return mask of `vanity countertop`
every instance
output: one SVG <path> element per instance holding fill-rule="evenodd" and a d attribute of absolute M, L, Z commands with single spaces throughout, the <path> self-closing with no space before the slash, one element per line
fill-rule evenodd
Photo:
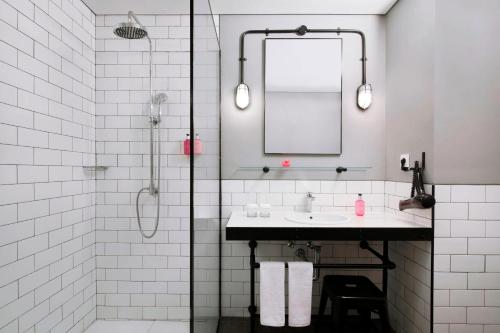
<path fill-rule="evenodd" d="M 247 217 L 245 212 L 235 211 L 231 215 L 226 227 L 226 240 L 233 240 L 357 240 L 431 240 L 433 233 L 431 225 L 424 225 L 389 212 L 374 213 L 368 212 L 365 216 L 361 217 L 345 212 L 338 212 L 338 214 L 348 217 L 349 221 L 340 223 L 324 224 L 323 225 L 292 222 L 285 217 L 291 212 L 281 211 L 273 211 L 270 217 Z"/>

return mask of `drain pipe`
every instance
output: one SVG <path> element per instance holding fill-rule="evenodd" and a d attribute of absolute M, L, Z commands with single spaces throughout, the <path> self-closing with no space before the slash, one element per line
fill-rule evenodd
<path fill-rule="evenodd" d="M 320 263 L 321 250 L 321 246 L 315 245 L 311 242 L 307 242 L 307 247 L 313 250 L 314 252 L 314 265 L 316 265 Z M 320 277 L 320 268 L 315 267 L 313 271 L 313 281 L 318 281 Z"/>

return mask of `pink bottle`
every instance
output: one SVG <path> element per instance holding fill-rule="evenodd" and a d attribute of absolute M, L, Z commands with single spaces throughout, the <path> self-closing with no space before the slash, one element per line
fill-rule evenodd
<path fill-rule="evenodd" d="M 186 139 L 184 141 L 184 155 L 190 155 L 190 135 L 188 134 L 186 134 Z"/>
<path fill-rule="evenodd" d="M 198 132 L 195 137 L 194 144 L 194 153 L 198 155 L 201 154 L 202 154 L 203 148 L 203 146 L 200 138 Z"/>
<path fill-rule="evenodd" d="M 355 202 L 355 214 L 358 216 L 364 216 L 365 212 L 365 203 L 362 197 L 362 193 L 358 194 L 358 198 Z"/>

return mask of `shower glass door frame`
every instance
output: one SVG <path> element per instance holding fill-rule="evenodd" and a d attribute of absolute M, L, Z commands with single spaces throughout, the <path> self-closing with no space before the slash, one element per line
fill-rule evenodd
<path fill-rule="evenodd" d="M 221 191 L 220 89 L 220 49 L 216 27 L 209 0 L 190 0 L 190 107 L 189 111 L 190 131 L 189 185 L 190 255 L 190 333 L 216 333 L 221 315 L 221 244 L 222 240 L 221 223 Z M 199 156 L 195 150 L 195 137 L 199 133 L 203 144 L 203 153 Z M 207 195 L 207 183 L 209 187 L 210 202 L 197 203 L 196 199 Z M 205 186 L 200 192 L 196 189 L 202 182 Z M 203 34 L 197 35 L 203 29 Z M 212 202 L 215 197 L 217 203 Z"/>

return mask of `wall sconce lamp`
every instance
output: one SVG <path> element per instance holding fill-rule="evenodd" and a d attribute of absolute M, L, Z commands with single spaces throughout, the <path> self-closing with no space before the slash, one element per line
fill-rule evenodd
<path fill-rule="evenodd" d="M 241 82 L 236 88 L 236 105 L 239 109 L 243 110 L 247 108 L 250 102 L 249 88 L 245 83 Z"/>
<path fill-rule="evenodd" d="M 360 109 L 364 111 L 370 107 L 372 103 L 372 88 L 371 84 L 363 84 L 358 88 L 357 93 L 357 104 Z"/>
<path fill-rule="evenodd" d="M 288 34 L 292 33 L 302 37 L 307 33 L 335 33 L 339 34 L 344 33 L 350 33 L 357 34 L 361 37 L 362 47 L 362 56 L 361 60 L 362 64 L 362 83 L 357 90 L 357 104 L 360 110 L 365 111 L 371 106 L 373 97 L 372 96 L 373 91 L 371 84 L 367 84 L 366 79 L 366 49 L 365 36 L 363 32 L 359 30 L 345 29 L 309 29 L 304 25 L 303 25 L 296 29 L 270 30 L 271 29 L 259 30 L 249 30 L 244 32 L 240 35 L 239 56 L 240 67 L 239 72 L 239 83 L 235 90 L 235 104 L 240 110 L 244 110 L 250 105 L 250 91 L 248 85 L 245 84 L 244 79 L 244 62 L 247 60 L 244 56 L 244 44 L 246 35 L 251 34 L 264 34 L 267 36 L 270 34 Z"/>

